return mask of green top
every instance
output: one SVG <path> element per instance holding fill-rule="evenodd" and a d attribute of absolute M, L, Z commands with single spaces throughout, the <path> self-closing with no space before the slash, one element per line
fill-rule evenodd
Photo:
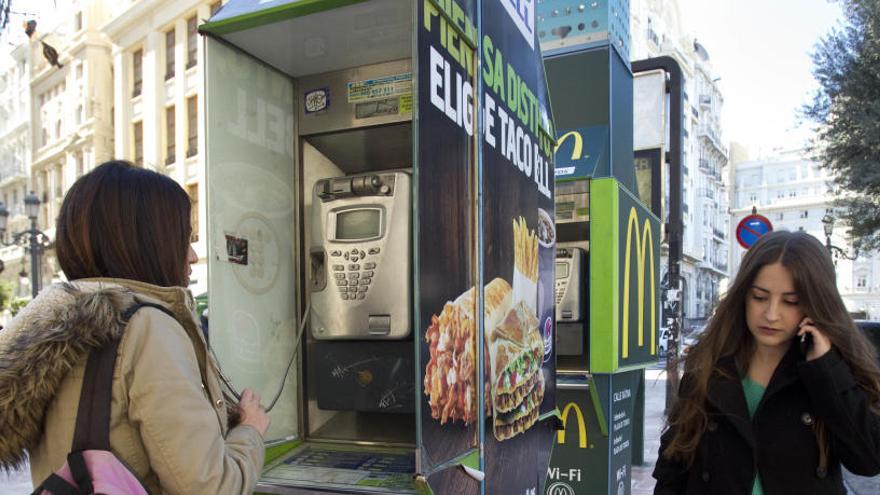
<path fill-rule="evenodd" d="M 750 417 L 753 418 L 755 412 L 762 398 L 765 391 L 764 387 L 750 379 L 747 375 L 742 380 L 742 384 Z M 762 495 L 764 494 L 759 472 L 757 473 L 753 484 L 752 495 Z"/>

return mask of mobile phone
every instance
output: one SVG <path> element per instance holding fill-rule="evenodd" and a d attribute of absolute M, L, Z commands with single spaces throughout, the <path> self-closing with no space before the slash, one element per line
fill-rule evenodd
<path fill-rule="evenodd" d="M 799 345 L 800 350 L 802 355 L 806 356 L 813 343 L 813 336 L 811 332 L 806 332 L 800 336 Z"/>

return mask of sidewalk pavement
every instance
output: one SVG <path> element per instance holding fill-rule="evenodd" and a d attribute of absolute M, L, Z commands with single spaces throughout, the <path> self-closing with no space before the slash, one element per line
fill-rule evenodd
<path fill-rule="evenodd" d="M 653 493 L 655 482 L 651 475 L 657 459 L 661 432 L 665 422 L 664 414 L 666 391 L 666 375 L 663 363 L 646 370 L 646 380 L 644 460 L 644 466 L 632 466 L 632 474 L 631 495 L 649 495 Z M 880 476 L 868 477 L 857 476 L 844 470 L 844 481 L 849 495 L 875 495 L 880 494 Z"/>

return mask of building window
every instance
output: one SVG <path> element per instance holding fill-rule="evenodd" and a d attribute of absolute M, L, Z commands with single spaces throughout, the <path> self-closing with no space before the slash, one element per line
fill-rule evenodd
<path fill-rule="evenodd" d="M 83 16 L 81 11 L 80 11 L 75 14 L 74 19 L 74 32 L 77 32 L 83 29 Z"/>
<path fill-rule="evenodd" d="M 175 106 L 171 106 L 167 108 L 165 114 L 166 124 L 166 155 L 165 164 L 171 164 L 175 162 L 175 155 L 176 151 L 175 146 L 176 141 L 175 130 Z"/>
<path fill-rule="evenodd" d="M 55 168 L 55 192 L 55 198 L 60 200 L 63 196 L 64 189 L 63 178 L 63 169 L 61 165 L 60 165 Z"/>
<path fill-rule="evenodd" d="M 170 30 L 166 32 L 166 46 L 165 55 L 166 65 L 165 80 L 168 80 L 174 77 L 175 69 L 175 31 L 173 27 Z"/>
<path fill-rule="evenodd" d="M 57 119 L 59 120 L 56 120 L 55 131 L 55 138 L 58 139 L 60 138 L 62 129 L 62 123 L 61 119 Z"/>
<path fill-rule="evenodd" d="M 84 65 L 85 64 L 81 63 L 77 65 L 76 70 L 76 76 L 77 80 L 81 80 L 83 78 L 84 66 Z"/>
<path fill-rule="evenodd" d="M 867 286 L 867 277 L 864 275 L 858 275 L 857 277 L 856 284 L 856 288 L 861 289 L 865 289 Z"/>
<path fill-rule="evenodd" d="M 75 156 L 76 168 L 76 176 L 77 178 L 82 176 L 84 172 L 84 163 L 83 152 L 79 151 Z"/>
<path fill-rule="evenodd" d="M 780 221 L 784 219 L 784 213 L 782 212 L 778 212 L 776 215 L 776 220 Z"/>
<path fill-rule="evenodd" d="M 755 193 L 750 193 L 749 196 L 749 200 L 751 203 L 755 203 L 757 200 L 757 194 Z"/>
<path fill-rule="evenodd" d="M 191 225 L 192 229 L 191 238 L 191 242 L 198 242 L 199 236 L 198 234 L 199 230 L 199 218 L 198 213 L 199 207 L 198 188 L 198 184 L 192 184 L 187 186 L 187 191 L 191 200 Z"/>
<path fill-rule="evenodd" d="M 218 0 L 219 1 L 213 2 L 210 6 L 210 16 L 212 17 L 219 11 L 222 6 L 222 2 Z"/>
<path fill-rule="evenodd" d="M 198 152 L 198 115 L 197 96 L 194 96 L 187 98 L 187 126 L 188 144 L 186 156 L 189 157 L 195 156 Z"/>
<path fill-rule="evenodd" d="M 143 54 L 143 50 L 139 49 L 133 53 L 133 88 L 132 97 L 136 97 L 141 95 L 142 87 L 142 76 Z"/>
<path fill-rule="evenodd" d="M 187 20 L 187 59 L 186 68 L 188 69 L 195 66 L 197 62 L 197 39 L 198 35 L 197 30 L 197 20 L 195 15 Z"/>
<path fill-rule="evenodd" d="M 143 122 L 138 122 L 133 125 L 134 141 L 134 163 L 139 166 L 143 166 Z"/>
<path fill-rule="evenodd" d="M 808 218 L 809 210 L 804 210 L 800 212 L 800 218 L 803 219 Z"/>

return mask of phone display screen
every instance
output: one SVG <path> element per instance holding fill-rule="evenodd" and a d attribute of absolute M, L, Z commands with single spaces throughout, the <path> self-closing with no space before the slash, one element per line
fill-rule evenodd
<path fill-rule="evenodd" d="M 555 262 L 556 272 L 556 279 L 564 279 L 568 277 L 569 273 L 569 263 Z"/>
<path fill-rule="evenodd" d="M 343 211 L 336 214 L 336 229 L 335 238 L 339 240 L 354 240 L 374 238 L 379 236 L 380 232 L 380 211 L 377 209 L 356 209 Z"/>

